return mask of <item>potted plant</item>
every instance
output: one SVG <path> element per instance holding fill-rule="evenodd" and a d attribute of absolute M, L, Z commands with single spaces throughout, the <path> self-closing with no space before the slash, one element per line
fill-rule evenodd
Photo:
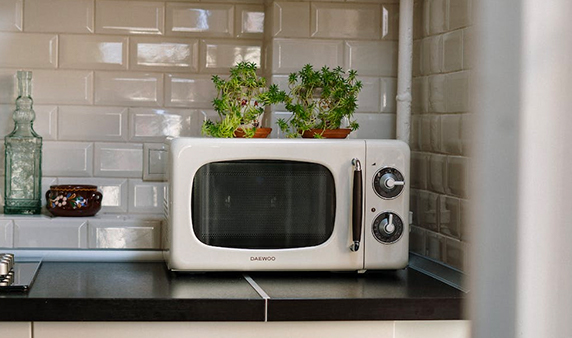
<path fill-rule="evenodd" d="M 221 138 L 244 137 L 266 137 L 270 132 L 272 128 L 261 128 L 262 117 L 266 106 L 283 101 L 286 95 L 285 91 L 280 91 L 276 85 L 266 88 L 266 80 L 256 74 L 257 64 L 248 62 L 241 62 L 230 69 L 230 76 L 226 81 L 215 74 L 212 79 L 218 95 L 211 101 L 220 118 L 219 121 L 206 120 L 202 127 L 202 134 Z"/>
<path fill-rule="evenodd" d="M 318 70 L 314 70 L 312 66 L 307 64 L 298 72 L 289 74 L 289 93 L 284 100 L 286 109 L 292 113 L 291 117 L 287 119 L 279 119 L 278 124 L 282 131 L 289 137 L 309 137 L 320 138 L 324 137 L 345 138 L 350 132 L 359 128 L 359 124 L 352 118 L 357 106 L 357 96 L 362 87 L 362 83 L 356 79 L 357 71 L 351 70 L 346 73 L 341 67 L 331 69 L 325 66 Z M 342 128 L 343 123 L 347 124 L 347 128 Z"/>

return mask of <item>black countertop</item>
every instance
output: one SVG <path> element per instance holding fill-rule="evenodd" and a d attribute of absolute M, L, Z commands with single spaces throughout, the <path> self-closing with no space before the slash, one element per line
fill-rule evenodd
<path fill-rule="evenodd" d="M 43 262 L 35 281 L 27 293 L 0 293 L 0 321 L 264 321 L 355 320 L 447 320 L 462 319 L 462 303 L 465 293 L 410 268 L 398 271 L 370 272 L 365 274 L 297 272 L 281 273 L 239 273 L 176 274 L 168 271 L 164 263 L 67 263 Z"/>

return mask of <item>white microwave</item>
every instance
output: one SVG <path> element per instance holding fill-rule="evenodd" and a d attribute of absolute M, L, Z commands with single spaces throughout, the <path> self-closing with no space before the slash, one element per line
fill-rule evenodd
<path fill-rule="evenodd" d="M 297 270 L 362 271 L 370 269 L 403 269 L 408 262 L 409 220 L 409 183 L 410 150 L 406 143 L 396 140 L 261 139 L 173 138 L 166 141 L 169 155 L 167 173 L 168 183 L 164 203 L 167 222 L 163 236 L 164 254 L 169 269 L 176 271 L 248 271 Z"/>

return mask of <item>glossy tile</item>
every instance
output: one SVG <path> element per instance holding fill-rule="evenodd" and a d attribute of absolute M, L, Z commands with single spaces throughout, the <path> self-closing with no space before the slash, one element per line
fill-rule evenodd
<path fill-rule="evenodd" d="M 81 249 L 87 248 L 87 221 L 84 219 L 72 220 L 59 218 L 51 220 L 49 218 L 42 220 L 28 220 L 14 219 L 14 248 L 58 248 Z"/>
<path fill-rule="evenodd" d="M 429 84 L 428 77 L 417 77 L 412 80 L 412 113 L 424 113 L 428 112 L 429 108 Z"/>
<path fill-rule="evenodd" d="M 24 28 L 26 32 L 43 32 L 74 33 L 94 33 L 94 0 L 26 0 L 24 4 L 24 8 L 26 19 Z"/>
<path fill-rule="evenodd" d="M 202 124 L 206 117 L 204 112 L 200 110 L 188 109 L 170 109 L 166 110 L 162 109 L 140 108 L 130 108 L 129 116 L 130 124 L 130 141 L 163 142 L 166 136 L 171 136 L 175 137 L 182 136 L 200 136 L 200 131 Z"/>
<path fill-rule="evenodd" d="M 165 178 L 165 172 L 167 164 L 168 152 L 164 144 L 160 143 L 144 143 L 144 154 L 143 177 L 143 181 L 163 181 Z"/>
<path fill-rule="evenodd" d="M 382 4 L 381 9 L 381 18 L 382 22 L 381 31 L 381 38 L 384 40 L 398 40 L 399 32 L 399 5 Z"/>
<path fill-rule="evenodd" d="M 166 30 L 168 35 L 179 35 L 209 37 L 216 37 L 229 38 L 234 36 L 234 6 L 231 4 L 209 4 L 203 3 L 199 4 L 181 3 L 167 3 L 166 14 L 167 12 L 166 23 L 167 28 Z"/>
<path fill-rule="evenodd" d="M 32 88 L 33 88 L 32 94 L 35 104 L 82 104 L 89 105 L 93 104 L 93 71 L 57 70 L 58 71 L 45 70 L 33 70 Z"/>
<path fill-rule="evenodd" d="M 65 176 L 88 177 L 93 175 L 93 144 L 84 142 L 60 142 L 48 141 L 43 143 L 42 170 L 42 174 L 46 176 Z"/>
<path fill-rule="evenodd" d="M 469 110 L 470 102 L 470 92 L 469 87 L 470 75 L 470 71 L 464 71 L 460 72 L 450 73 L 446 75 L 444 90 L 445 91 L 446 109 L 447 112 L 466 112 Z"/>
<path fill-rule="evenodd" d="M 429 15 L 429 33 L 433 35 L 434 34 L 438 34 L 448 30 L 448 12 L 447 5 L 449 1 L 447 0 L 430 0 Z"/>
<path fill-rule="evenodd" d="M 241 38 L 257 38 L 261 39 L 264 32 L 265 11 L 264 6 L 250 5 L 235 5 L 235 36 Z"/>
<path fill-rule="evenodd" d="M 449 30 L 453 30 L 458 28 L 465 27 L 472 24 L 472 0 L 457 0 L 451 1 L 448 2 L 449 8 Z"/>
<path fill-rule="evenodd" d="M 272 21 L 272 36 L 279 37 L 285 37 L 310 38 L 310 3 L 306 2 L 297 2 L 277 1 L 273 3 L 271 19 Z"/>
<path fill-rule="evenodd" d="M 165 106 L 172 107 L 206 108 L 212 107 L 212 99 L 216 97 L 217 92 L 215 87 L 211 80 L 211 75 L 193 74 L 166 74 L 165 82 Z"/>
<path fill-rule="evenodd" d="M 381 13 L 380 6 L 376 4 L 356 4 L 334 3 L 327 3 L 311 2 L 311 36 L 318 38 L 340 38 L 377 39 L 381 38 Z"/>
<path fill-rule="evenodd" d="M 428 184 L 428 188 L 432 191 L 440 193 L 445 193 L 447 185 L 447 177 L 448 179 L 447 170 L 447 157 L 443 155 L 432 154 L 429 159 L 429 169 Z"/>
<path fill-rule="evenodd" d="M 420 189 L 427 189 L 428 176 L 429 166 L 428 168 L 430 155 L 426 153 L 416 152 L 411 152 L 411 183 L 412 187 Z"/>
<path fill-rule="evenodd" d="M 432 121 L 431 116 L 419 116 L 420 130 L 419 138 L 420 150 L 428 152 L 432 151 L 431 134 L 431 123 Z"/>
<path fill-rule="evenodd" d="M 465 255 L 466 248 L 466 244 L 456 239 L 448 238 L 444 238 L 444 257 L 441 259 L 448 265 L 461 271 L 465 271 L 466 269 L 465 263 L 466 259 L 466 253 Z"/>
<path fill-rule="evenodd" d="M 361 81 L 363 87 L 359 93 L 357 102 L 358 106 L 356 112 L 380 112 L 381 94 L 382 92 L 381 87 L 380 78 L 374 77 L 359 77 L 358 80 Z"/>
<path fill-rule="evenodd" d="M 80 182 L 83 184 L 96 185 L 103 196 L 102 201 L 102 207 L 98 215 L 109 213 L 125 213 L 128 209 L 128 183 L 127 179 L 99 178 L 81 178 L 81 179 L 70 177 L 60 177 L 58 180 L 58 184 L 76 184 Z"/>
<path fill-rule="evenodd" d="M 448 72 L 459 71 L 463 69 L 463 30 L 457 30 L 443 35 L 443 71 Z"/>
<path fill-rule="evenodd" d="M 161 222 L 157 220 L 135 220 L 91 219 L 88 221 L 89 235 L 89 249 L 160 249 L 160 240 Z"/>
<path fill-rule="evenodd" d="M 360 75 L 379 76 L 384 76 L 397 77 L 397 56 L 398 46 L 396 42 L 390 41 L 347 41 L 345 44 L 345 61 L 344 68 L 356 70 Z"/>
<path fill-rule="evenodd" d="M 181 39 L 167 38 L 145 37 L 134 37 L 130 39 L 130 68 L 136 70 L 152 70 L 163 71 L 186 72 L 198 72 L 198 40 L 194 39 Z"/>
<path fill-rule="evenodd" d="M 6 220 L 0 219 L 0 248 L 12 248 L 13 246 L 13 224 L 12 220 Z"/>
<path fill-rule="evenodd" d="M 94 176 L 101 177 L 127 178 L 129 177 L 138 178 L 142 177 L 143 157 L 143 149 L 142 144 L 108 143 L 95 143 L 94 160 L 95 166 Z"/>
<path fill-rule="evenodd" d="M 96 12 L 95 31 L 99 34 L 139 34 L 164 35 L 164 28 L 165 24 L 164 19 L 165 10 L 163 2 L 132 1 L 96 0 Z"/>
<path fill-rule="evenodd" d="M 453 155 L 462 155 L 463 147 L 462 139 L 461 128 L 462 115 L 458 114 L 452 115 L 443 115 L 441 118 L 441 123 L 442 137 L 441 141 L 443 146 L 443 151 L 448 154 Z"/>
<path fill-rule="evenodd" d="M 446 190 L 447 194 L 458 197 L 465 198 L 469 198 L 469 158 L 463 157 L 450 156 L 448 158 L 446 176 L 447 174 L 447 181 Z"/>
<path fill-rule="evenodd" d="M 439 232 L 444 235 L 455 238 L 460 239 L 461 228 L 460 219 L 460 199 L 447 196 L 443 196 L 440 198 L 439 221 Z"/>
<path fill-rule="evenodd" d="M 152 213 L 159 214 L 163 212 L 163 208 L 164 190 L 166 183 L 154 182 L 146 182 L 136 179 L 129 179 L 129 213 Z"/>
<path fill-rule="evenodd" d="M 419 225 L 424 228 L 430 230 L 434 231 L 438 231 L 438 205 L 439 195 L 437 194 L 421 190 L 418 191 L 417 210 Z"/>
<path fill-rule="evenodd" d="M 432 115 L 427 117 L 429 120 L 429 128 L 428 132 L 430 137 L 430 151 L 437 153 L 442 153 L 442 136 L 441 121 L 442 115 Z"/>
<path fill-rule="evenodd" d="M 233 66 L 242 61 L 255 63 L 261 68 L 262 57 L 261 53 L 262 49 L 261 41 L 251 40 L 201 40 L 200 47 L 201 51 L 200 62 L 200 68 L 201 72 L 209 72 L 228 73 L 228 69 Z"/>
<path fill-rule="evenodd" d="M 23 27 L 23 0 L 5 0 L 0 2 L 0 31 L 13 31 L 17 32 L 22 31 Z"/>
<path fill-rule="evenodd" d="M 128 109 L 123 107 L 103 107 L 71 106 L 62 106 L 59 108 L 58 129 L 58 139 L 74 141 L 80 140 L 85 141 L 126 141 L 128 137 L 127 129 Z"/>
<path fill-rule="evenodd" d="M 375 113 L 356 113 L 354 116 L 361 127 L 350 134 L 350 138 L 365 139 L 395 139 L 395 124 L 396 118 L 395 114 Z"/>
<path fill-rule="evenodd" d="M 344 66 L 344 53 L 343 55 L 344 46 L 342 41 L 314 39 L 273 39 L 273 53 L 272 70 L 273 74 L 287 74 L 298 71 L 306 64 L 311 64 L 317 69 L 326 66 L 333 68 L 340 66 Z M 362 74 L 378 75 L 365 72 Z"/>
<path fill-rule="evenodd" d="M 409 240 L 410 238 L 410 251 L 421 255 L 425 255 L 426 249 L 426 231 L 422 228 L 415 226 L 411 227 L 410 235 Z"/>
<path fill-rule="evenodd" d="M 60 56 L 59 60 L 60 64 L 60 68 L 69 69 L 119 70 L 127 70 L 127 55 L 128 37 L 123 37 L 96 35 L 60 35 L 60 48 L 59 50 Z"/>
<path fill-rule="evenodd" d="M 473 68 L 475 55 L 473 45 L 474 41 L 473 36 L 473 27 L 469 27 L 463 30 L 463 65 L 464 69 L 469 69 Z"/>
<path fill-rule="evenodd" d="M 450 95 L 447 91 L 446 84 L 446 75 L 434 75 L 428 77 L 429 93 L 429 112 L 434 113 L 442 113 L 447 112 L 447 108 L 446 95 Z M 450 98 L 453 100 L 456 98 Z"/>
<path fill-rule="evenodd" d="M 0 69 L 0 88 L 3 90 L 0 90 L 0 104 L 9 104 L 13 105 L 17 97 L 17 85 L 16 70 L 4 70 Z"/>
<path fill-rule="evenodd" d="M 0 67 L 7 68 L 41 68 L 48 69 L 57 67 L 57 60 L 58 40 L 57 35 L 50 34 L 16 33 L 0 32 Z M 21 48 L 21 46 L 26 46 L 26 48 Z"/>
<path fill-rule="evenodd" d="M 163 75 L 154 73 L 136 73 L 114 72 L 95 72 L 95 104 L 109 105 L 148 106 L 161 106 L 163 103 Z"/>
<path fill-rule="evenodd" d="M 421 122 L 421 116 L 417 114 L 412 114 L 411 119 L 410 142 L 409 143 L 411 151 L 419 151 L 421 148 L 420 144 Z"/>
<path fill-rule="evenodd" d="M 427 75 L 441 73 L 443 68 L 443 35 L 438 35 L 422 39 L 422 54 L 423 62 L 422 67 L 424 75 Z"/>
<path fill-rule="evenodd" d="M 394 78 L 380 78 L 380 87 L 381 93 L 380 100 L 381 98 L 380 107 L 380 111 L 386 113 L 395 113 L 397 109 L 396 107 L 397 85 L 397 80 Z"/>
<path fill-rule="evenodd" d="M 413 78 L 421 76 L 423 73 L 422 62 L 423 64 L 422 51 L 422 40 L 414 40 L 413 43 L 412 67 L 412 74 Z"/>
<path fill-rule="evenodd" d="M 42 137 L 44 141 L 49 141 L 57 139 L 57 135 L 58 111 L 58 106 L 51 106 L 35 105 L 34 109 L 36 117 L 33 123 L 33 127 L 36 132 Z"/>

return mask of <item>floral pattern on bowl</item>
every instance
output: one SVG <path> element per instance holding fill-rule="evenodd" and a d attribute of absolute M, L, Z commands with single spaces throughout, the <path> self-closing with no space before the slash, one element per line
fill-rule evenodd
<path fill-rule="evenodd" d="M 89 185 L 53 185 L 46 193 L 47 207 L 48 211 L 55 216 L 66 216 L 70 217 L 91 216 L 95 215 L 100 210 L 101 206 L 102 195 L 101 192 L 97 191 L 97 186 Z"/>

